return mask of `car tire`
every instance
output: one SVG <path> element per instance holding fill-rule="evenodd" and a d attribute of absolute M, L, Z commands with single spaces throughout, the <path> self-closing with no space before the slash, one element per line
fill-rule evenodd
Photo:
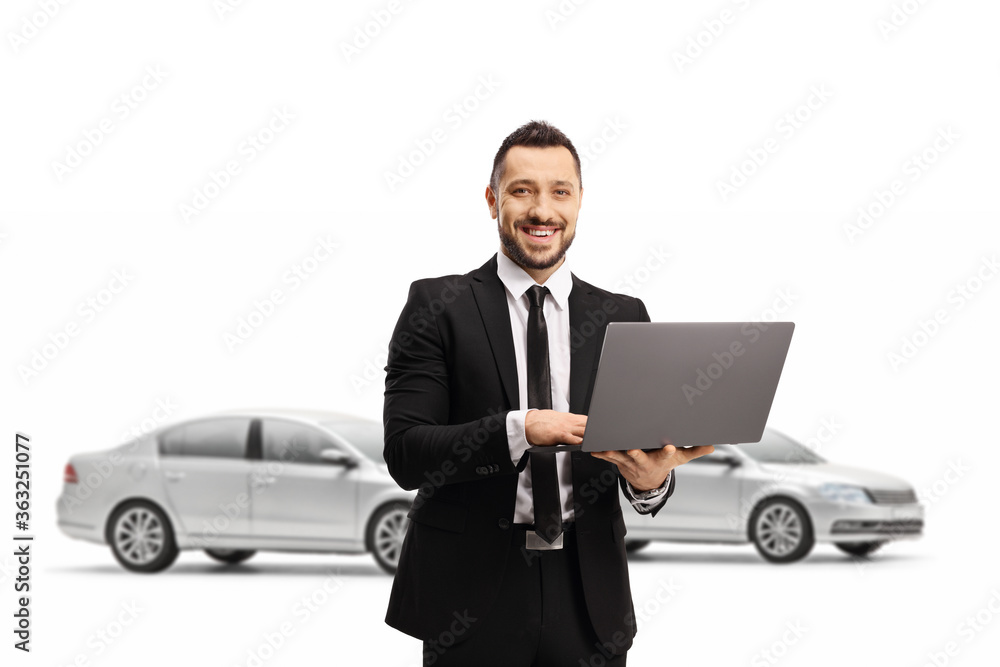
<path fill-rule="evenodd" d="M 372 553 L 379 567 L 389 574 L 395 574 L 408 521 L 407 514 L 410 508 L 409 504 L 401 502 L 394 502 L 382 506 L 375 512 L 369 522 L 366 537 L 366 546 L 368 551 Z"/>
<path fill-rule="evenodd" d="M 163 511 L 154 503 L 143 500 L 132 500 L 121 505 L 114 511 L 109 519 L 106 530 L 106 538 L 116 559 L 125 569 L 135 572 L 150 573 L 162 571 L 171 565 L 176 559 L 179 553 L 171 524 Z"/>
<path fill-rule="evenodd" d="M 214 560 L 227 564 L 237 564 L 245 561 L 257 553 L 256 550 L 220 549 L 205 549 L 205 553 Z"/>
<path fill-rule="evenodd" d="M 883 541 L 853 542 L 849 543 L 841 542 L 834 543 L 837 548 L 849 555 L 859 557 L 864 557 L 869 555 L 877 550 L 887 542 Z"/>
<path fill-rule="evenodd" d="M 775 497 L 762 502 L 754 511 L 749 522 L 749 536 L 760 554 L 767 560 L 773 563 L 790 563 L 804 558 L 812 549 L 815 543 L 812 525 L 808 514 L 799 503 L 789 498 Z"/>
<path fill-rule="evenodd" d="M 634 553 L 639 551 L 645 548 L 650 545 L 650 540 L 626 540 L 625 544 L 625 548 L 626 552 L 630 553 Z"/>

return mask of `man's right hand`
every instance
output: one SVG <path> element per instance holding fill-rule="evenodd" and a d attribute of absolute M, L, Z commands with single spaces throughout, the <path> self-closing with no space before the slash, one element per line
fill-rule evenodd
<path fill-rule="evenodd" d="M 553 445 L 564 444 L 577 445 L 582 443 L 588 416 L 546 409 L 529 410 L 525 416 L 525 434 L 529 445 Z"/>

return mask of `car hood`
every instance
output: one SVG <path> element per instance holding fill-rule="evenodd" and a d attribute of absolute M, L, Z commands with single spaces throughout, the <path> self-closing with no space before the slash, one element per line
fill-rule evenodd
<path fill-rule="evenodd" d="M 807 480 L 817 483 L 833 482 L 858 485 L 869 489 L 886 490 L 909 490 L 913 488 L 911 484 L 900 478 L 878 472 L 860 468 L 829 463 L 806 464 L 765 463 L 760 465 L 763 470 L 783 473 L 788 476 Z"/>

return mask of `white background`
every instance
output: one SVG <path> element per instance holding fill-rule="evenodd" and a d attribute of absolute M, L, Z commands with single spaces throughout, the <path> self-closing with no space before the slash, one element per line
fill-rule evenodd
<path fill-rule="evenodd" d="M 261 555 L 229 575 L 193 551 L 161 575 L 124 573 L 107 548 L 68 539 L 54 525 L 63 467 L 70 454 L 109 447 L 151 418 L 159 401 L 175 405 L 168 422 L 233 407 L 316 407 L 380 418 L 385 348 L 411 279 L 478 268 L 499 246 L 483 195 L 495 151 L 506 134 L 530 119 L 550 120 L 587 153 L 583 203 L 570 265 L 584 281 L 642 297 L 654 321 L 767 319 L 776 302 L 798 326 L 769 422 L 836 461 L 891 473 L 913 482 L 928 506 L 925 538 L 891 546 L 862 566 L 824 545 L 792 567 L 767 566 L 750 547 L 655 545 L 632 560 L 636 610 L 647 609 L 629 664 L 924 665 L 984 665 L 1000 648 L 1000 578 L 996 571 L 997 364 L 997 250 L 998 49 L 995 33 L 1000 7 L 990 2 L 583 2 L 403 2 L 389 15 L 386 3 L 244 2 L 227 11 L 221 3 L 51 2 L 6 1 L 1 27 L 0 304 L 4 317 L 0 383 L 5 450 L 0 498 L 10 499 L 14 433 L 33 439 L 33 649 L 29 657 L 11 649 L 12 549 L 2 548 L 4 664 L 241 664 L 287 619 L 296 629 L 267 665 L 418 664 L 419 643 L 382 623 L 390 584 L 368 557 Z M 286 298 L 237 346 L 225 339 L 276 288 Z M 339 246 L 296 288 L 283 277 L 312 254 L 320 237 Z M 99 655 L 93 638 L 134 601 L 142 611 Z M 303 623 L 290 611 L 294 602 L 319 590 L 331 570 L 333 594 Z M 211 179 L 232 159 L 241 170 L 219 189 Z M 293 118 L 271 136 L 265 130 L 277 109 Z M 211 195 L 194 216 L 181 213 L 198 193 Z M 244 141 L 259 134 L 267 142 L 250 160 Z M 861 207 L 879 214 L 852 236 Z M 678 589 L 666 604 L 655 601 L 663 581 Z M 93 297 L 106 302 L 92 318 L 80 304 Z M 420 164 L 390 187 L 402 161 Z M 818 441 L 823 421 L 837 423 L 832 437 Z M 77 333 L 56 347 L 60 332 L 75 324 Z M 905 340 L 919 345 L 900 365 Z M 920 327 L 938 314 L 933 336 Z M 723 197 L 719 183 L 740 184 Z"/>

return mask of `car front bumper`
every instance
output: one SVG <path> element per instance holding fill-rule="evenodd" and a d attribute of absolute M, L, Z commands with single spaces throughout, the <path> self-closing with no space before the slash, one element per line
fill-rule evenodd
<path fill-rule="evenodd" d="M 823 502 L 810 507 L 816 541 L 830 542 L 850 542 L 894 540 L 919 538 L 923 534 L 924 524 L 924 507 L 919 504 L 892 505 L 888 504 L 860 504 Z"/>

